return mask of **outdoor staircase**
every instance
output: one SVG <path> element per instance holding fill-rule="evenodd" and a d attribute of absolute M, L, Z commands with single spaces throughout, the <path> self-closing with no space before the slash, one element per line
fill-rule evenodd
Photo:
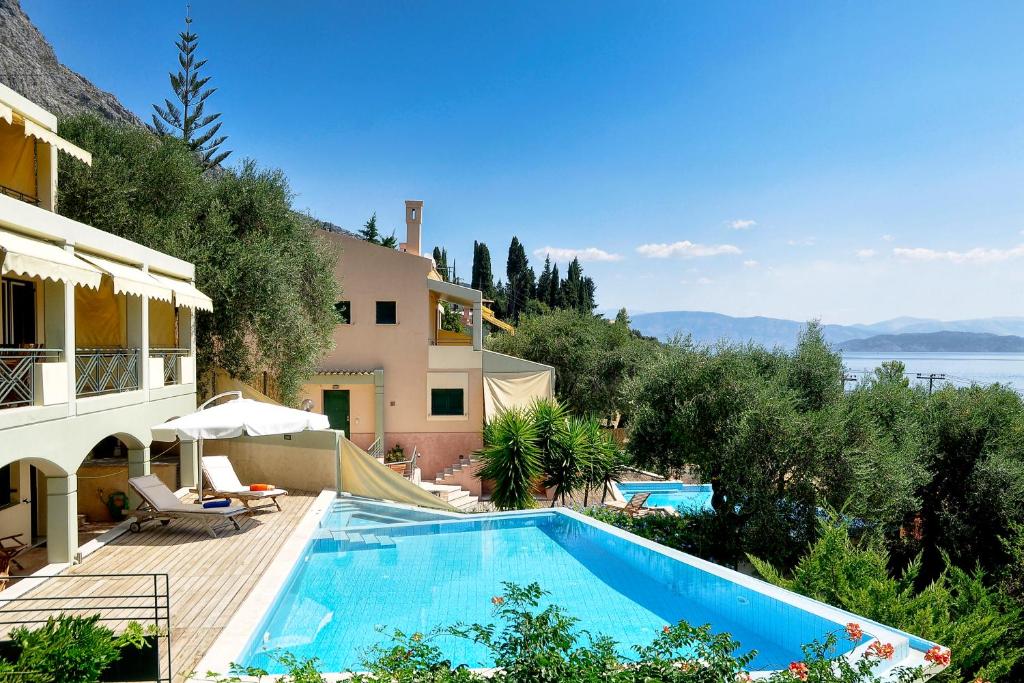
<path fill-rule="evenodd" d="M 478 497 L 472 495 L 460 486 L 454 485 L 439 484 L 432 482 L 421 482 L 419 486 L 440 498 L 462 512 L 468 512 L 473 510 L 476 506 L 478 502 Z"/>
<path fill-rule="evenodd" d="M 441 485 L 452 485 L 458 483 L 454 479 L 460 478 L 460 473 L 474 466 L 479 464 L 479 460 L 472 458 L 460 458 L 459 461 L 445 468 L 435 479 L 435 483 Z"/>
<path fill-rule="evenodd" d="M 393 548 L 395 544 L 394 540 L 385 535 L 352 531 L 332 530 L 323 530 L 319 536 L 325 540 L 329 538 L 339 544 L 337 550 L 354 551 L 361 550 Z"/>

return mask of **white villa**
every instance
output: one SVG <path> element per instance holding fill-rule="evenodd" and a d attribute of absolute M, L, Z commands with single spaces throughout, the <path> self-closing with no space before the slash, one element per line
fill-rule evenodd
<path fill-rule="evenodd" d="M 58 215 L 57 164 L 61 152 L 69 156 L 65 163 L 91 163 L 91 155 L 58 136 L 55 116 L 0 84 L 0 382 L 0 537 L 19 533 L 22 543 L 46 543 L 49 563 L 71 563 L 77 558 L 80 497 L 92 505 L 101 491 L 107 496 L 119 487 L 97 475 L 81 482 L 77 476 L 97 444 L 126 463 L 131 476 L 150 473 L 151 426 L 196 409 L 194 310 L 212 308 L 210 300 L 193 286 L 194 265 Z M 194 447 L 183 443 L 179 468 L 170 468 L 164 477 L 177 476 L 183 486 L 195 485 Z"/>

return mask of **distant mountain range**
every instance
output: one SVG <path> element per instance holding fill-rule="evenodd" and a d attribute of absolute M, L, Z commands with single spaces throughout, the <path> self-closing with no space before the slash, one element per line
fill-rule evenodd
<path fill-rule="evenodd" d="M 631 314 L 632 326 L 643 334 L 665 340 L 677 335 L 690 335 L 697 343 L 711 343 L 722 340 L 743 343 L 750 341 L 769 347 L 791 348 L 795 345 L 799 331 L 806 324 L 800 321 L 763 317 L 735 317 L 716 313 L 696 311 L 668 311 Z M 944 321 L 924 318 L 901 317 L 870 324 L 824 325 L 826 339 L 837 346 L 852 340 L 865 340 L 875 336 L 919 335 L 940 332 L 962 332 L 980 335 L 1024 337 L 1024 317 L 1000 317 L 965 320 Z M 907 344 L 966 344 L 980 347 L 968 349 L 938 348 L 928 350 L 946 351 L 963 350 L 992 351 L 987 345 L 997 343 L 988 339 L 956 340 L 952 336 L 930 342 L 910 339 Z M 877 343 L 903 344 L 891 341 Z M 878 350 L 898 350 L 893 347 Z"/>
<path fill-rule="evenodd" d="M 1013 335 L 998 335 L 986 333 L 960 332 L 943 331 L 927 333 L 906 333 L 891 335 L 878 335 L 862 339 L 852 339 L 837 345 L 838 350 L 856 352 L 1012 352 L 1018 353 L 1024 352 L 1024 337 Z"/>

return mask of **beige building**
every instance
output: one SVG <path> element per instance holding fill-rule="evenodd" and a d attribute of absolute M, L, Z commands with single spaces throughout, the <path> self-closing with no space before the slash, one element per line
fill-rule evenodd
<path fill-rule="evenodd" d="M 407 238 L 399 250 L 382 247 L 348 234 L 333 232 L 324 234 L 341 249 L 335 272 L 344 293 L 337 306 L 340 321 L 334 333 L 335 349 L 322 360 L 319 373 L 304 388 L 302 398 L 311 400 L 315 411 L 328 414 L 334 428 L 343 430 L 357 445 L 380 453 L 400 444 L 408 457 L 416 449 L 423 479 L 430 479 L 461 456 L 468 456 L 482 445 L 481 432 L 485 419 L 504 407 L 526 404 L 535 397 L 551 397 L 555 375 L 552 367 L 487 351 L 482 347 L 484 319 L 489 315 L 479 290 L 443 281 L 430 258 L 422 256 L 423 201 L 406 201 Z M 440 328 L 443 301 L 467 309 L 468 332 L 459 334 Z"/>
<path fill-rule="evenodd" d="M 91 163 L 91 155 L 57 136 L 56 117 L 0 84 L 0 378 L 0 536 L 19 533 L 23 542 L 45 543 L 50 563 L 74 562 L 78 551 L 79 507 L 106 513 L 110 499 L 123 491 L 126 476 L 150 473 L 151 426 L 195 410 L 194 310 L 212 308 L 210 300 L 193 286 L 194 265 L 56 214 L 58 152 L 72 156 L 67 163 Z M 171 484 L 195 485 L 194 444 L 184 444 L 179 457 L 158 468 Z"/>

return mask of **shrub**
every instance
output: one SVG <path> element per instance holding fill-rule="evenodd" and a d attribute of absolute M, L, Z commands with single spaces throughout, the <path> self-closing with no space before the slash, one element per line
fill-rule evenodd
<path fill-rule="evenodd" d="M 819 538 L 797 564 L 790 577 L 786 578 L 770 564 L 754 557 L 750 558 L 759 574 L 767 581 L 947 646 L 953 653 L 952 665 L 945 675 L 954 680 L 972 680 L 977 676 L 991 681 L 1004 680 L 1024 655 L 1019 627 L 1022 612 L 997 590 L 987 586 L 983 571 L 968 572 L 950 566 L 933 582 L 919 589 L 917 585 L 921 566 L 919 558 L 895 578 L 888 573 L 889 557 L 879 537 L 868 534 L 859 545 L 851 540 L 846 525 L 836 516 L 821 523 Z"/>
<path fill-rule="evenodd" d="M 23 626 L 12 631 L 11 638 L 22 648 L 18 661 L 7 667 L 10 673 L 0 670 L 5 676 L 2 680 L 19 681 L 25 683 L 96 683 L 105 669 L 117 659 L 121 649 L 129 646 L 139 648 L 145 645 L 143 628 L 132 621 L 121 635 L 117 635 L 110 629 L 99 625 L 99 615 L 85 617 L 61 615 L 50 619 L 40 628 L 31 630 Z"/>
<path fill-rule="evenodd" d="M 522 410 L 510 410 L 502 413 L 486 426 L 484 433 L 484 446 L 479 453 L 482 465 L 477 476 L 493 482 L 492 503 L 500 509 L 521 509 L 534 507 L 533 487 L 541 472 L 540 452 L 537 447 L 537 430 L 531 417 Z"/>

